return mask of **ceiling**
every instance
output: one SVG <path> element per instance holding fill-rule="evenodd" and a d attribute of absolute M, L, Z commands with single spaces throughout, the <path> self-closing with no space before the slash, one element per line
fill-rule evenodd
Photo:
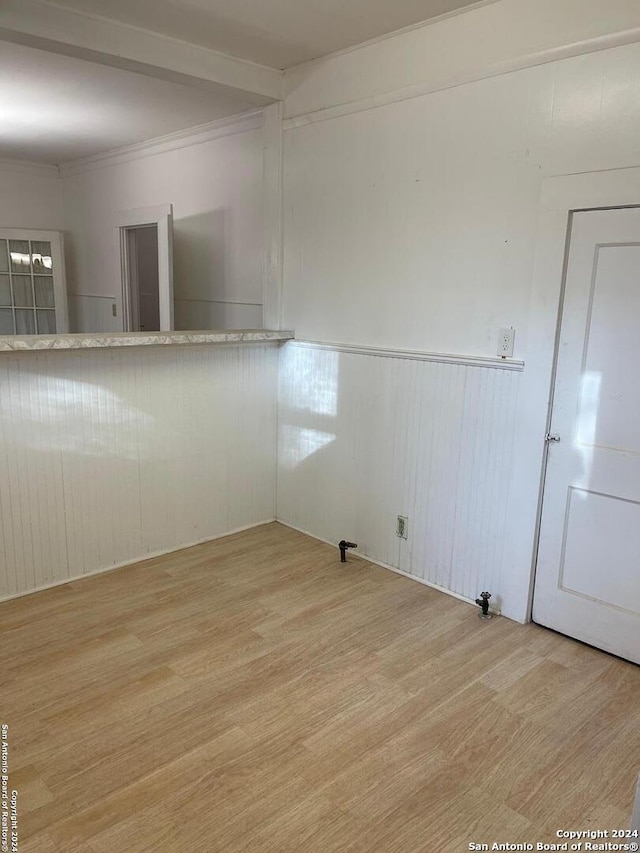
<path fill-rule="evenodd" d="M 476 4 L 478 0 L 133 0 L 57 0 L 48 4 L 132 25 L 276 68 L 283 69 L 432 18 Z"/>
<path fill-rule="evenodd" d="M 0 87 L 0 157 L 57 164 L 160 136 L 249 110 L 256 105 L 256 99 L 174 83 L 132 72 L 6 42 L 0 42 L 0 64 L 2 68 L 2 81 Z"/>
<path fill-rule="evenodd" d="M 212 81 L 208 86 L 192 85 L 92 61 L 69 54 L 43 50 L 36 46 L 0 40 L 0 158 L 59 164 L 105 152 L 245 112 L 274 100 Z M 202 46 L 277 69 L 286 68 L 419 22 L 477 4 L 477 0 L 278 0 L 45 0 L 43 5 L 65 9 L 174 37 L 189 44 Z"/>

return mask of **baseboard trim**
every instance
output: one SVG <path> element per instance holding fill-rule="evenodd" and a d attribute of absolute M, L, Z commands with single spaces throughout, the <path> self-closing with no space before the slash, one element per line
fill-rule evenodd
<path fill-rule="evenodd" d="M 477 607 L 476 602 L 447 588 L 441 586 L 403 571 L 395 567 L 374 558 L 362 552 L 358 552 L 354 557 L 361 559 L 413 581 L 442 593 L 446 594 L 474 607 Z M 280 524 L 319 541 L 337 548 L 337 544 L 314 534 L 309 531 L 296 526 L 285 521 L 278 517 L 276 521 Z M 490 610 L 495 615 L 501 615 L 500 611 Z"/>
<path fill-rule="evenodd" d="M 276 522 L 276 517 L 245 525 L 213 536 L 205 537 L 195 541 L 172 548 L 154 551 L 136 558 L 67 578 L 56 581 L 0 598 L 0 603 L 51 589 L 111 571 L 123 568 L 200 545 L 243 532 L 257 527 Z"/>
<path fill-rule="evenodd" d="M 211 536 L 206 537 L 172 548 L 154 551 L 134 559 L 125 561 L 89 572 L 56 581 L 23 591 L 11 594 L 0 598 L 0 603 L 31 595 L 101 574 L 134 565 L 138 563 L 175 553 L 193 547 L 276 522 L 295 531 L 328 545 L 337 547 L 336 543 L 319 536 L 307 530 L 285 521 L 280 518 L 273 517 L 243 526 Z M 403 571 L 395 567 L 385 563 L 362 552 L 352 555 L 358 559 L 363 560 L 439 592 L 443 593 L 475 607 L 475 602 L 467 597 L 439 585 Z M 499 611 L 491 610 L 496 615 L 500 615 Z"/>

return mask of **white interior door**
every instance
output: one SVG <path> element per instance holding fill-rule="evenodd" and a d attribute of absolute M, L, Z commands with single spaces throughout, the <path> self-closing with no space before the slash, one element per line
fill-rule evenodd
<path fill-rule="evenodd" d="M 173 209 L 171 204 L 152 207 L 118 212 L 116 219 L 121 257 L 123 305 L 123 319 L 124 331 L 131 331 L 134 327 L 134 310 L 130 282 L 131 271 L 128 256 L 129 245 L 127 233 L 128 229 L 152 225 L 157 227 L 159 308 L 160 331 L 174 330 L 173 246 Z"/>
<path fill-rule="evenodd" d="M 640 383 L 637 376 L 640 363 L 640 208 L 582 211 L 573 215 L 567 265 L 550 432 L 561 440 L 549 442 L 533 609 L 535 621 L 633 661 L 640 662 Z"/>

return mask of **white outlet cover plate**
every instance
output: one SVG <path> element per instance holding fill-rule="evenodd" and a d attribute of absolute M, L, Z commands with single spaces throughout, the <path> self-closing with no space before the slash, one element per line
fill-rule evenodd
<path fill-rule="evenodd" d="M 515 328 L 501 328 L 499 332 L 497 355 L 501 357 L 513 357 L 514 348 L 515 332 Z"/>
<path fill-rule="evenodd" d="M 396 534 L 399 538 L 406 539 L 408 538 L 408 517 L 401 516 L 397 516 Z"/>

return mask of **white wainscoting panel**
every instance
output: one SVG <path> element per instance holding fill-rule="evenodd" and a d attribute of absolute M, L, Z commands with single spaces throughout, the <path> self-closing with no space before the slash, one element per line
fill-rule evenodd
<path fill-rule="evenodd" d="M 473 364 L 473 359 L 425 357 L 350 352 L 345 348 L 290 342 L 280 351 L 278 482 L 278 519 L 333 543 L 343 538 L 357 542 L 359 553 L 472 600 L 485 588 L 493 593 L 492 603 L 501 606 L 501 579 L 506 569 L 503 563 L 515 411 L 522 364 Z M 408 540 L 399 539 L 395 532 L 397 515 L 408 516 Z"/>
<path fill-rule="evenodd" d="M 15 595 L 210 538 L 275 518 L 275 464 L 278 345 L 254 344 L 15 354 L 0 356 L 0 598 Z"/>
<path fill-rule="evenodd" d="M 117 304 L 117 300 L 112 297 L 69 293 L 68 298 L 69 302 L 70 332 L 117 332 L 122 331 L 122 319 L 119 308 L 117 306 L 117 317 L 113 313 L 113 306 Z"/>

